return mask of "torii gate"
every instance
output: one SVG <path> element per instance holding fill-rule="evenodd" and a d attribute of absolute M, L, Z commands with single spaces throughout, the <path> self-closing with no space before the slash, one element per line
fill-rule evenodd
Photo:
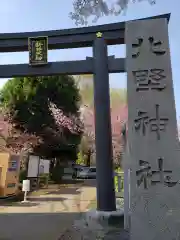
<path fill-rule="evenodd" d="M 96 147 L 97 187 L 97 210 L 104 211 L 112 211 L 116 210 L 115 200 L 114 181 L 113 171 L 112 152 L 111 120 L 110 115 L 109 81 L 109 73 L 116 73 L 125 72 L 125 59 L 107 55 L 107 45 L 125 44 L 125 22 L 121 22 L 119 23 L 109 24 L 96 26 L 52 31 L 31 32 L 19 33 L 8 33 L 0 34 L 0 52 L 17 52 L 30 51 L 30 64 L 0 65 L 0 77 L 3 78 L 30 76 L 38 76 L 67 74 L 71 75 L 88 74 L 94 74 L 94 92 L 95 126 L 95 133 L 96 137 L 95 141 Z M 93 47 L 93 57 L 88 57 L 84 60 L 77 61 L 57 62 L 47 62 L 47 50 L 71 48 L 79 48 L 81 47 Z M 153 17 L 154 18 L 165 18 L 169 19 L 169 14 Z M 43 39 L 44 44 L 38 53 L 38 46 Z M 42 55 L 37 58 L 38 54 Z"/>

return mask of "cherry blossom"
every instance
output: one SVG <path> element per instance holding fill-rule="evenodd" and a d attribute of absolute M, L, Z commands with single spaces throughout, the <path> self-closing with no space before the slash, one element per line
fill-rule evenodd
<path fill-rule="evenodd" d="M 72 115 L 66 116 L 61 109 L 57 108 L 58 107 L 54 104 L 50 102 L 49 105 L 49 107 L 51 111 L 53 117 L 55 121 L 55 122 L 60 129 L 63 128 L 67 128 L 70 132 L 75 133 L 81 133 L 83 129 L 83 125 L 79 118 L 77 117 Z"/>

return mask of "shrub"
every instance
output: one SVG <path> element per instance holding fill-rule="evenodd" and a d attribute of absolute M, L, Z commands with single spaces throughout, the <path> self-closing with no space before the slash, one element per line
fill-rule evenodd
<path fill-rule="evenodd" d="M 27 177 L 26 170 L 21 169 L 19 175 L 19 182 L 22 183 L 23 181 L 24 179 L 25 181 Z"/>

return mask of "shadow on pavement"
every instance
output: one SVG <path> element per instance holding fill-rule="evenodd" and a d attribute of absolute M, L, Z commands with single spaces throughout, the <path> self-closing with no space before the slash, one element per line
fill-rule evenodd
<path fill-rule="evenodd" d="M 69 229 L 71 229 L 75 219 L 76 220 L 79 219 L 81 215 L 80 213 L 68 213 L 5 213 L 0 213 L 0 240 L 56 240 L 60 239 L 61 235 Z M 72 237 L 72 239 L 78 239 Z"/>
<path fill-rule="evenodd" d="M 38 196 L 40 197 L 36 196 L 38 197 L 29 197 L 28 200 L 33 201 L 42 202 L 55 201 L 62 202 L 60 201 L 64 201 L 68 198 L 58 197 L 42 197 Z"/>
<path fill-rule="evenodd" d="M 79 187 L 64 187 L 59 189 L 58 189 L 54 191 L 49 191 L 51 192 L 46 193 L 46 195 L 53 194 L 57 194 L 57 195 L 61 194 L 65 194 L 76 195 L 80 194 L 81 190 L 80 192 Z"/>
<path fill-rule="evenodd" d="M 61 194 L 65 194 L 76 195 L 80 194 L 80 188 L 85 187 L 96 187 L 96 180 L 90 179 L 86 180 L 64 180 L 60 183 L 62 184 L 52 184 L 48 185 L 48 187 L 38 189 L 38 190 L 30 192 L 28 195 L 30 196 L 43 195 L 49 195 L 54 194 L 56 195 Z"/>
<path fill-rule="evenodd" d="M 0 206 L 3 207 L 32 207 L 40 205 L 38 204 L 40 203 L 35 202 L 37 203 L 33 202 L 27 202 L 23 203 L 19 202 L 5 202 L 2 204 L 1 202 Z M 0 239 L 1 240 L 1 237 Z"/>
<path fill-rule="evenodd" d="M 62 180 L 61 184 L 65 184 L 69 185 L 67 184 L 72 184 L 78 187 L 83 187 L 81 186 L 89 187 L 87 186 L 91 187 L 95 187 L 96 185 L 96 179 L 86 179 L 84 180 L 80 179 L 76 179 L 74 180 Z"/>
<path fill-rule="evenodd" d="M 48 197 L 42 196 L 44 197 L 38 196 L 34 197 L 33 195 L 32 197 L 28 197 L 28 202 L 12 201 L 14 200 L 10 201 L 10 200 L 5 201 L 1 201 L 0 203 L 0 207 L 30 207 L 37 206 L 42 202 L 61 202 L 61 203 L 65 201 L 66 199 L 67 201 L 67 198 L 61 197 Z M 1 237 L 0 239 L 1 240 Z"/>
<path fill-rule="evenodd" d="M 61 184 L 83 184 L 84 182 L 84 180 L 76 179 L 62 179 L 61 182 Z"/>

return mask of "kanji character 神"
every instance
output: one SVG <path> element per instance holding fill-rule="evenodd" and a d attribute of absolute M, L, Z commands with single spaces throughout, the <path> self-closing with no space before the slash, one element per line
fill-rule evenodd
<path fill-rule="evenodd" d="M 157 140 L 160 140 L 160 132 L 166 130 L 166 126 L 168 121 L 168 118 L 164 117 L 160 117 L 159 112 L 159 106 L 157 103 L 155 106 L 155 117 L 149 117 L 147 112 L 142 111 L 138 111 L 138 116 L 134 121 L 135 126 L 135 130 L 141 130 L 143 136 L 147 135 L 146 134 L 146 129 L 148 126 L 149 131 L 154 132 L 156 132 L 157 138 Z"/>
<path fill-rule="evenodd" d="M 164 117 L 160 117 L 159 112 L 159 106 L 157 103 L 155 106 L 155 117 L 153 118 L 149 118 L 149 121 L 150 131 L 155 132 L 156 132 L 157 138 L 159 141 L 160 139 L 160 133 L 161 131 L 165 131 L 166 130 L 166 126 L 168 121 L 168 118 Z"/>

